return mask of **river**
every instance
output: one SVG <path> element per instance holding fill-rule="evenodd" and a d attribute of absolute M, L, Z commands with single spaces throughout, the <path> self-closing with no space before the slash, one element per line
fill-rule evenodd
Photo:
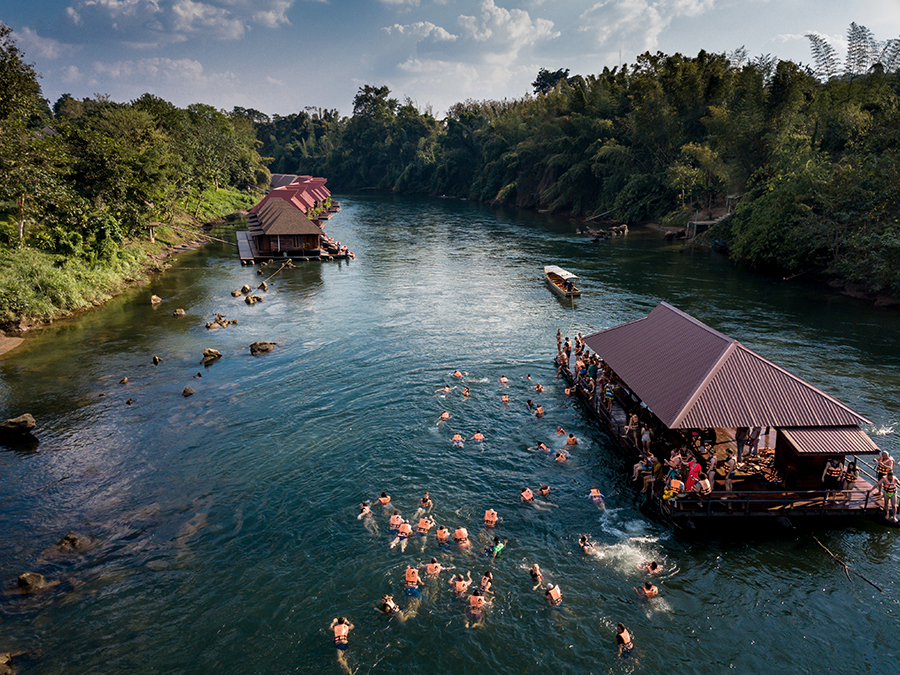
<path fill-rule="evenodd" d="M 899 458 L 900 316 L 795 280 L 787 282 L 737 268 L 721 255 L 665 243 L 658 232 L 642 230 L 596 245 L 566 220 L 451 200 L 351 196 L 326 229 L 357 254 L 351 263 L 303 263 L 274 277 L 262 303 L 250 307 L 229 291 L 261 280 L 254 267 L 240 267 L 234 248 L 216 243 L 180 256 L 165 274 L 98 309 L 46 329 L 0 360 L 0 418 L 31 412 L 39 422 L 40 447 L 0 450 L 0 652 L 16 651 L 19 673 L 340 673 L 328 626 L 340 614 L 354 623 L 346 662 L 358 673 L 760 673 L 886 673 L 896 671 L 900 550 L 896 531 L 866 520 L 819 530 L 685 537 L 643 511 L 611 442 L 564 393 L 552 363 L 556 328 L 573 337 L 639 318 L 663 299 L 782 365 L 873 420 L 868 430 L 879 445 Z M 402 581 L 406 567 L 433 557 L 477 578 L 492 568 L 495 596 L 482 626 L 467 629 L 464 606 L 449 593 L 448 574 L 427 583 L 416 613 L 404 622 L 372 611 L 386 592 L 409 610 Z M 356 519 L 360 503 L 386 491 L 408 518 L 427 489 L 438 525 L 467 526 L 476 543 L 467 552 L 412 538 L 407 550 L 390 549 L 386 520 L 379 512 L 375 534 Z M 584 294 L 574 305 L 556 300 L 542 281 L 542 265 L 553 263 L 579 273 Z M 582 441 L 565 465 L 528 450 L 539 441 L 558 446 L 557 424 Z M 563 592 L 563 609 L 550 609 L 524 568 L 536 562 Z M 653 559 L 663 564 L 658 599 L 638 601 L 639 563 Z M 18 574 L 36 571 L 58 586 L 26 598 L 13 592 Z M 80 555 L 58 555 L 52 548 L 69 530 L 94 539 L 94 547 Z M 637 648 L 631 658 L 616 658 L 615 626 L 620 620 L 631 630 Z M 519 504 L 520 489 L 552 486 L 545 509 Z M 509 543 L 494 563 L 479 552 L 495 533 Z M 478 429 L 487 437 L 484 445 L 451 446 L 454 431 L 469 439 Z M 485 509 L 495 508 L 503 520 L 494 533 L 479 526 Z M 608 510 L 597 510 L 585 496 L 595 484 L 607 495 Z M 273 352 L 252 357 L 246 347 L 257 339 L 278 343 Z M 219 312 L 239 323 L 208 332 L 203 325 Z M 598 543 L 598 555 L 585 556 L 576 543 L 582 533 Z M 547 417 L 538 420 L 526 409 L 526 398 L 543 403 Z M 837 564 L 812 537 L 883 591 Z M 208 346 L 224 355 L 206 367 L 198 363 Z M 470 373 L 463 383 L 449 376 L 456 367 Z"/>

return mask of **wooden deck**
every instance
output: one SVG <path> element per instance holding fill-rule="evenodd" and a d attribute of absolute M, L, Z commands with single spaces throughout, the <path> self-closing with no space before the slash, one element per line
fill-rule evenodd
<path fill-rule="evenodd" d="M 346 260 L 350 258 L 349 254 L 333 254 L 320 250 L 316 253 L 298 254 L 283 252 L 279 255 L 259 251 L 254 240 L 249 231 L 235 231 L 239 255 L 242 265 L 254 264 L 256 260 L 287 260 L 287 259 L 304 261 L 313 260 L 329 261 L 334 260 Z"/>
<path fill-rule="evenodd" d="M 756 518 L 789 517 L 865 516 L 883 516 L 883 500 L 869 492 L 874 482 L 874 474 L 860 457 L 856 459 L 861 473 L 852 489 L 830 494 L 823 490 L 787 490 L 772 486 L 765 481 L 750 461 L 739 465 L 730 491 L 725 491 L 724 470 L 721 464 L 717 469 L 712 494 L 705 498 L 693 493 L 683 494 L 671 499 L 664 499 L 664 480 L 657 478 L 648 493 L 648 498 L 665 517 L 677 524 L 693 524 L 693 519 L 749 517 Z M 583 389 L 578 389 L 576 396 L 591 415 L 607 430 L 626 460 L 637 463 L 641 454 L 632 438 L 626 436 L 627 414 L 622 400 L 616 399 L 608 412 L 598 397 L 596 403 Z M 573 381 L 574 353 L 568 368 L 563 371 L 570 385 Z"/>

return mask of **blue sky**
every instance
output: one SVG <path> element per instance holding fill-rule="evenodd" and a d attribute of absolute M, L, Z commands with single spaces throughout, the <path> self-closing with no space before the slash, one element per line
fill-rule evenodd
<path fill-rule="evenodd" d="M 116 101 L 130 101 L 148 91 L 182 107 L 199 101 L 229 111 L 235 106 L 254 108 L 268 114 L 286 115 L 308 107 L 335 108 L 347 116 L 358 88 L 364 84 L 387 85 L 398 100 L 409 98 L 441 118 L 452 104 L 463 100 L 518 98 L 528 93 L 539 68 L 568 68 L 572 74 L 591 74 L 621 63 L 630 63 L 645 50 L 694 55 L 701 49 L 726 53 L 744 45 L 751 56 L 766 54 L 811 63 L 807 33 L 816 32 L 828 38 L 843 57 L 846 32 L 852 21 L 869 27 L 880 41 L 900 37 L 900 3 L 895 0 L 698 0 L 450 0 L 11 0 L 0 12 L 0 20 L 12 27 L 18 45 L 40 74 L 44 96 L 53 102 L 65 92 L 81 98 L 104 93 Z"/>

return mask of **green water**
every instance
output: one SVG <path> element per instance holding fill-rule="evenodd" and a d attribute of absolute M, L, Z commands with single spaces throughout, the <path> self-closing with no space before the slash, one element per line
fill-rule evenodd
<path fill-rule="evenodd" d="M 898 457 L 897 404 L 900 387 L 900 315 L 822 291 L 798 279 L 788 283 L 740 270 L 715 253 L 685 252 L 648 231 L 593 245 L 567 221 L 453 201 L 353 196 L 326 229 L 358 255 L 351 263 L 306 263 L 276 276 L 264 302 L 251 308 L 229 292 L 263 278 L 238 263 L 233 248 L 217 244 L 181 256 L 163 276 L 96 311 L 50 328 L 0 361 L 0 418 L 30 412 L 39 420 L 40 447 L 0 450 L 0 564 L 5 592 L 0 598 L 0 651 L 23 651 L 16 665 L 24 673 L 340 673 L 327 624 L 340 613 L 354 622 L 347 662 L 358 673 L 723 673 L 884 673 L 896 671 L 900 550 L 896 531 L 868 521 L 845 523 L 839 529 L 685 538 L 643 511 L 609 440 L 564 394 L 552 364 L 556 331 L 589 333 L 643 316 L 664 299 L 778 363 L 868 416 L 874 441 Z M 427 562 L 433 555 L 478 579 L 487 568 L 494 573 L 494 599 L 482 627 L 467 630 L 464 605 L 449 593 L 448 575 L 427 584 L 417 614 L 403 623 L 372 611 L 385 592 L 407 609 L 402 580 L 407 564 Z M 386 519 L 378 513 L 376 534 L 357 521 L 358 504 L 386 490 L 408 518 L 428 489 L 438 524 L 467 527 L 476 543 L 468 552 L 413 538 L 405 552 L 391 548 Z M 572 306 L 555 298 L 543 284 L 541 268 L 550 262 L 579 273 L 584 296 Z M 564 466 L 528 449 L 540 440 L 558 447 L 557 424 L 582 440 Z M 523 568 L 536 562 L 563 591 L 564 610 L 550 610 Z M 636 566 L 653 558 L 664 564 L 659 598 L 641 603 L 632 589 L 644 581 Z M 38 596 L 13 595 L 17 575 L 30 569 L 61 583 Z M 53 544 L 71 530 L 96 538 L 96 547 L 80 556 L 53 555 Z M 621 620 L 633 631 L 637 651 L 629 660 L 616 658 L 614 627 Z M 553 508 L 520 505 L 520 489 L 549 483 Z M 493 564 L 478 552 L 495 533 L 510 543 Z M 813 539 L 812 535 L 884 591 L 844 572 Z M 203 325 L 218 312 L 239 320 L 236 326 L 208 332 Z M 479 524 L 486 508 L 496 508 L 503 522 L 490 534 Z M 593 484 L 607 495 L 608 510 L 600 512 L 585 498 Z M 259 339 L 278 343 L 273 353 L 252 357 L 246 347 Z M 452 448 L 453 432 L 469 437 L 480 429 L 488 441 Z M 598 556 L 585 556 L 576 544 L 583 533 L 599 544 Z M 207 367 L 198 364 L 206 346 L 220 350 L 224 357 Z M 543 404 L 548 414 L 539 421 L 524 406 L 529 397 Z M 449 372 L 467 370 L 468 400 Z M 446 398 L 434 392 L 445 384 L 456 387 Z M 157 309 L 148 302 L 154 292 L 165 300 Z M 534 381 L 546 386 L 542 395 L 528 389 Z M 452 419 L 435 424 L 444 409 Z"/>

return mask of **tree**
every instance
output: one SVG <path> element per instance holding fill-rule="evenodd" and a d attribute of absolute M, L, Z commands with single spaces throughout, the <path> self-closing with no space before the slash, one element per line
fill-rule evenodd
<path fill-rule="evenodd" d="M 561 81 L 567 80 L 569 73 L 569 69 L 560 69 L 554 72 L 541 68 L 538 73 L 536 80 L 530 84 L 534 89 L 534 93 L 539 94 L 547 94 Z"/>
<path fill-rule="evenodd" d="M 0 122 L 11 119 L 27 119 L 41 110 L 43 106 L 37 73 L 31 65 L 24 62 L 23 53 L 18 49 L 12 36 L 13 30 L 0 21 Z"/>

